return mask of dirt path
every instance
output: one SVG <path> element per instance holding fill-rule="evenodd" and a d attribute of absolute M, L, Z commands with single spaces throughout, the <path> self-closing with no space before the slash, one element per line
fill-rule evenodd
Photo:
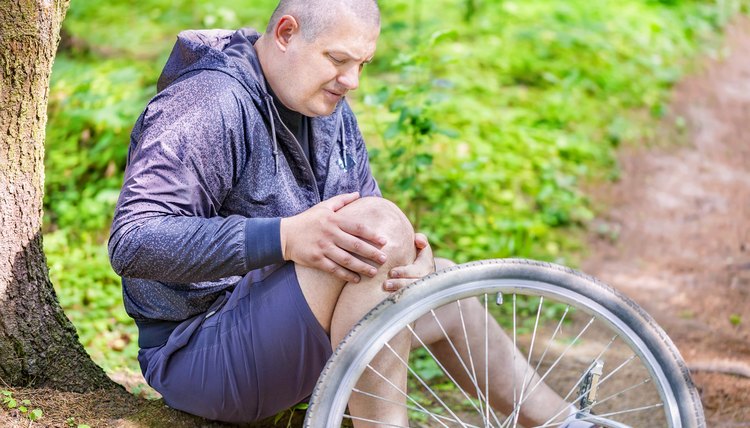
<path fill-rule="evenodd" d="M 639 149 L 621 154 L 622 180 L 615 185 L 596 190 L 594 198 L 608 206 L 597 227 L 600 233 L 591 238 L 591 257 L 582 264 L 582 269 L 621 290 L 646 308 L 671 336 L 694 372 L 694 378 L 701 392 L 709 427 L 750 427 L 750 20 L 744 18 L 730 27 L 727 36 L 728 57 L 720 61 L 708 61 L 700 72 L 683 80 L 675 89 L 669 128 L 677 116 L 685 119 L 686 127 L 680 143 L 664 148 Z"/>

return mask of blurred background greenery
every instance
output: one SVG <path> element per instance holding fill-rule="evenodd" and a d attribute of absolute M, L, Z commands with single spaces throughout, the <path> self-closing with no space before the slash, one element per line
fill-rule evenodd
<path fill-rule="evenodd" d="M 582 189 L 583 183 L 617 179 L 618 170 L 614 154 L 620 143 L 641 144 L 653 136 L 667 111 L 669 90 L 700 52 L 716 53 L 717 39 L 730 17 L 748 10 L 747 0 L 382 0 L 383 28 L 375 61 L 366 68 L 361 88 L 350 97 L 371 151 L 373 169 L 385 196 L 403 208 L 419 229 L 429 235 L 438 255 L 460 261 L 515 256 L 575 264 L 582 251 L 580 233 L 595 214 Z M 276 2 L 272 0 L 188 1 L 164 0 L 73 0 L 64 24 L 63 37 L 52 75 L 46 155 L 45 244 L 51 276 L 62 304 L 91 356 L 109 372 L 125 369 L 137 372 L 137 330 L 122 308 L 120 282 L 108 264 L 106 240 L 123 173 L 131 127 L 155 90 L 155 83 L 178 32 L 190 28 L 264 28 Z"/>

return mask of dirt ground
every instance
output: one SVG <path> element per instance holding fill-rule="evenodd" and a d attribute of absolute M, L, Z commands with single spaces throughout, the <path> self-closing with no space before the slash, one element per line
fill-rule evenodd
<path fill-rule="evenodd" d="M 674 91 L 671 113 L 663 127 L 667 142 L 648 148 L 624 149 L 621 153 L 622 178 L 618 183 L 591 190 L 603 213 L 591 229 L 590 257 L 582 263 L 582 269 L 624 292 L 651 313 L 673 339 L 693 372 L 703 400 L 709 428 L 750 427 L 750 20 L 744 19 L 732 25 L 728 30 L 726 57 L 708 61 L 695 73 L 681 82 Z M 166 408 L 161 401 L 146 401 L 125 393 L 74 394 L 40 390 L 14 390 L 14 398 L 28 400 L 45 411 L 43 419 L 32 424 L 21 414 L 0 409 L 0 427 L 76 426 L 79 422 L 95 426 L 137 427 L 199 427 L 220 426 Z M 298 411 L 291 426 L 297 426 L 303 415 Z M 286 426 L 290 419 L 285 415 L 278 426 Z"/>
<path fill-rule="evenodd" d="M 750 427 L 750 20 L 744 19 L 731 26 L 727 34 L 726 57 L 708 61 L 692 76 L 682 80 L 674 91 L 671 116 L 665 121 L 663 134 L 673 141 L 655 147 L 624 150 L 621 155 L 622 178 L 618 183 L 593 190 L 594 199 L 604 206 L 604 213 L 592 229 L 590 256 L 582 265 L 582 270 L 599 278 L 630 296 L 656 318 L 677 345 L 692 371 L 704 404 L 709 427 Z"/>

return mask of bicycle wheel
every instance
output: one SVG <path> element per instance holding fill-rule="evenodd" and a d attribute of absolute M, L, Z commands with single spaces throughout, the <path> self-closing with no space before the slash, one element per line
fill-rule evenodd
<path fill-rule="evenodd" d="M 415 320 L 436 318 L 435 311 L 456 306 L 462 322 L 477 315 L 460 308 L 472 299 L 478 300 L 483 312 L 485 337 L 492 319 L 497 319 L 525 360 L 528 371 L 521 376 L 513 372 L 513 392 L 503 414 L 487 398 L 493 395 L 489 376 L 476 371 L 484 358 L 486 371 L 497 370 L 491 363 L 497 358 L 480 349 L 472 356 L 471 351 L 459 353 L 453 343 L 466 339 L 466 324 L 462 325 L 465 338 L 446 338 L 473 386 L 461 386 L 430 349 L 412 353 L 407 391 L 399 391 L 405 397 L 396 404 L 405 407 L 409 416 L 409 426 L 430 427 L 520 427 L 518 417 L 541 384 L 548 386 L 570 406 L 576 406 L 578 417 L 596 422 L 599 426 L 617 428 L 634 426 L 705 427 L 702 407 L 688 371 L 677 349 L 655 321 L 632 301 L 593 278 L 558 265 L 518 259 L 503 259 L 477 262 L 456 266 L 431 275 L 390 296 L 365 316 L 340 344 L 323 371 L 310 400 L 304 426 L 313 428 L 342 426 L 342 421 L 358 421 L 358 416 L 347 414 L 347 404 L 352 394 L 365 394 L 373 400 L 383 400 L 375 394 L 357 389 L 357 381 L 365 370 L 375 370 L 370 363 L 378 353 L 389 348 L 388 340 L 407 329 L 416 343 L 420 340 L 414 326 Z M 558 426 L 570 408 L 565 407 L 538 427 Z"/>

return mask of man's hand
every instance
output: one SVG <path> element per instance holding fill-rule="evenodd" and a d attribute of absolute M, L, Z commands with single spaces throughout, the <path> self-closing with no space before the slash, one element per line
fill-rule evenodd
<path fill-rule="evenodd" d="M 415 233 L 415 245 L 417 249 L 417 255 L 415 261 L 409 265 L 396 267 L 390 270 L 389 275 L 389 279 L 382 285 L 385 290 L 390 292 L 395 291 L 431 273 L 435 272 L 435 263 L 432 251 L 426 236 L 421 233 Z"/>
<path fill-rule="evenodd" d="M 283 257 L 296 263 L 330 273 L 341 279 L 355 283 L 360 281 L 360 275 L 374 277 L 378 270 L 372 265 L 381 266 L 386 260 L 386 255 L 376 245 L 382 248 L 387 240 L 367 225 L 336 214 L 340 209 L 359 198 L 359 193 L 351 193 L 337 196 L 322 202 L 295 216 L 281 219 L 281 240 Z"/>

